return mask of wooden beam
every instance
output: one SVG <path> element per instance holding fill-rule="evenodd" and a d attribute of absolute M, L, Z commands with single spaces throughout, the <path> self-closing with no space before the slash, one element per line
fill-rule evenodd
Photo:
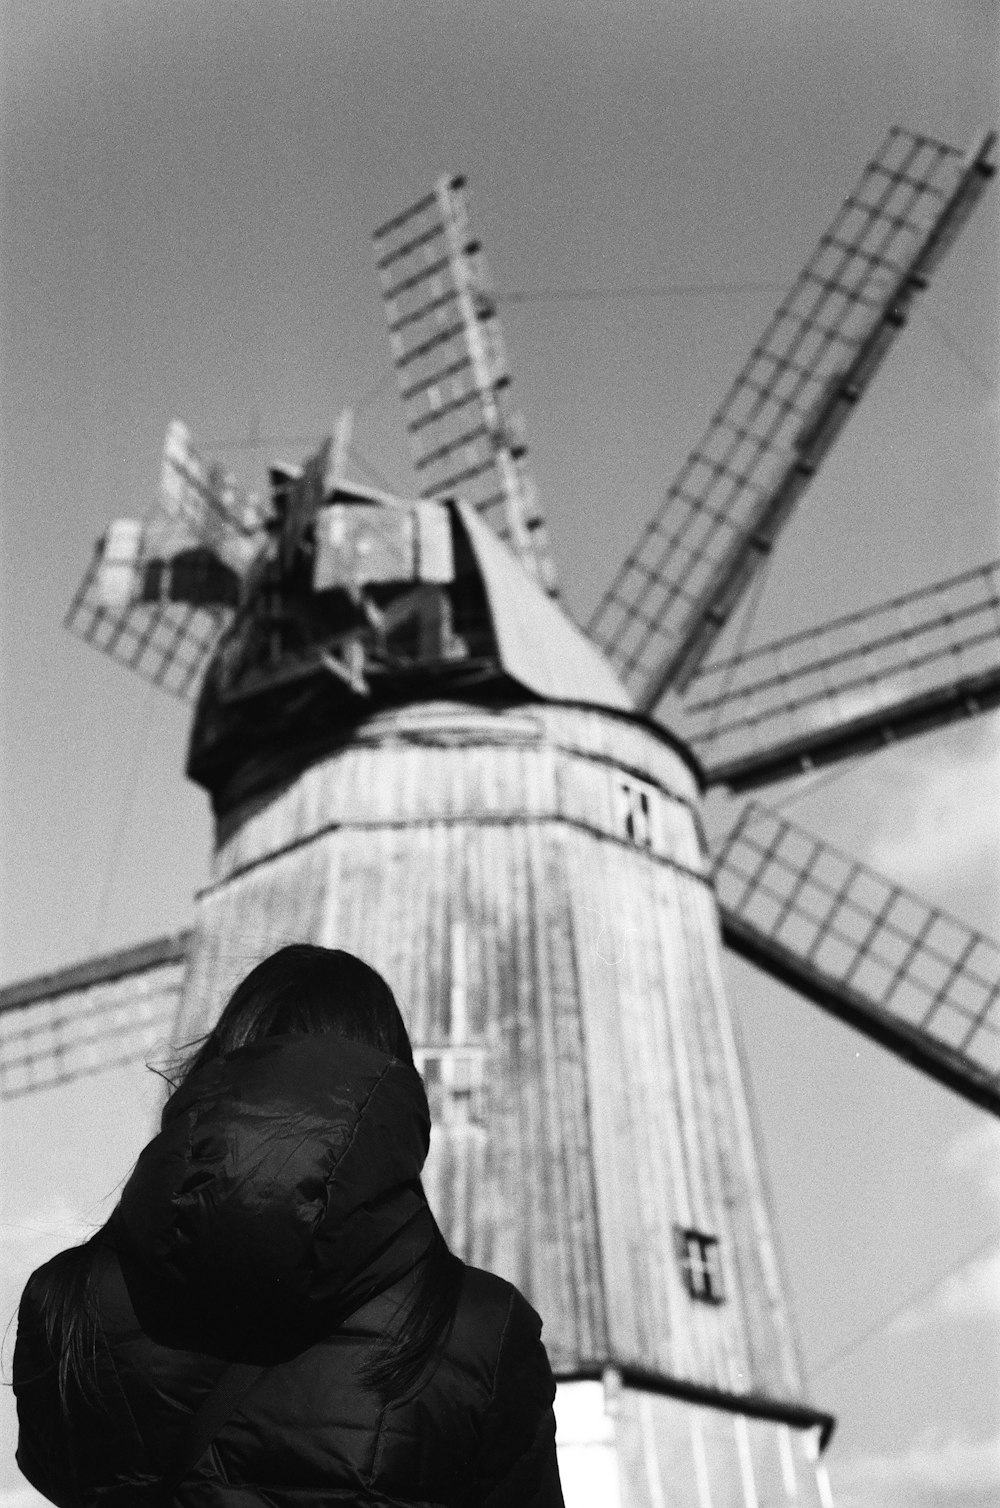
<path fill-rule="evenodd" d="M 845 984 L 828 975 L 733 912 L 720 905 L 720 917 L 723 942 L 737 954 L 805 996 L 815 1004 L 883 1046 L 958 1094 L 996 1115 L 1000 1115 L 1000 1081 L 971 1058 L 875 1004 Z"/>
<path fill-rule="evenodd" d="M 836 1427 L 836 1416 L 809 1406 L 756 1393 L 738 1394 L 694 1383 L 644 1368 L 614 1361 L 592 1361 L 569 1370 L 555 1369 L 556 1382 L 603 1380 L 609 1369 L 617 1374 L 623 1387 L 665 1396 L 675 1397 L 683 1401 L 749 1417 L 784 1423 L 799 1429 L 817 1428 L 820 1432 L 820 1450 L 826 1450 Z"/>
<path fill-rule="evenodd" d="M 110 954 L 101 955 L 58 971 L 39 975 L 17 982 L 0 989 L 0 1014 L 28 1007 L 38 1002 L 146 971 L 158 966 L 182 961 L 186 955 L 191 933 L 185 930 Z"/>
<path fill-rule="evenodd" d="M 723 786 L 737 793 L 771 784 L 843 759 L 875 751 L 885 746 L 1000 706 L 1000 664 L 987 671 L 952 682 L 828 727 L 816 727 L 797 737 L 715 765 L 705 765 L 706 784 Z"/>

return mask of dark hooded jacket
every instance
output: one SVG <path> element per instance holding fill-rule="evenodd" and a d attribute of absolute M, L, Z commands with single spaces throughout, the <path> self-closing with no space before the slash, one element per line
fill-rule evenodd
<path fill-rule="evenodd" d="M 514 1287 L 494 1275 L 464 1267 L 453 1323 L 423 1375 L 402 1396 L 387 1403 L 364 1378 L 437 1235 L 419 1180 L 430 1138 L 424 1089 L 415 1069 L 374 1049 L 332 1035 L 266 1038 L 198 1071 L 166 1105 L 161 1132 L 142 1153 L 109 1225 L 86 1247 L 64 1252 L 31 1276 L 22 1299 L 13 1367 L 20 1425 L 18 1463 L 29 1482 L 61 1508 L 138 1508 L 155 1503 L 192 1418 L 232 1361 L 265 1367 L 172 1499 L 185 1508 L 315 1508 L 344 1504 L 558 1508 L 562 1503 L 554 1448 L 553 1381 L 535 1313 Z M 64 1408 L 56 1366 L 62 1337 L 47 1335 L 41 1303 L 79 1263 L 86 1263 L 96 1335 L 92 1386 L 70 1380 Z"/>

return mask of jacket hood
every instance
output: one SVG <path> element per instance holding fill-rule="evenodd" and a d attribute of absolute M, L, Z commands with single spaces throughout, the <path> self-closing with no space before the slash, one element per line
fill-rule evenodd
<path fill-rule="evenodd" d="M 124 1190 L 110 1230 L 140 1325 L 159 1344 L 265 1364 L 287 1359 L 335 1328 L 347 1315 L 409 1271 L 431 1246 L 436 1230 L 419 1181 L 429 1145 L 430 1121 L 424 1086 L 414 1068 L 376 1049 L 333 1035 L 269 1037 L 204 1067 L 169 1099 L 159 1135 L 144 1149 Z"/>

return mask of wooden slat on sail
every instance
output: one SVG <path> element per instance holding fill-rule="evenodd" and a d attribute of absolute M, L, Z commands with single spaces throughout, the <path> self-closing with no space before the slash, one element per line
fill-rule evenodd
<path fill-rule="evenodd" d="M 463 178 L 443 176 L 432 191 L 374 232 L 379 275 L 412 452 L 423 497 L 458 496 L 472 504 L 511 547 L 527 571 L 555 596 L 556 578 L 535 486 L 526 466 L 522 419 L 510 403 L 510 376 L 496 302 L 479 243 L 470 236 Z"/>
<path fill-rule="evenodd" d="M 714 863 L 724 939 L 737 952 L 975 1103 L 1000 1115 L 1000 946 L 778 814 L 750 802 L 728 836 Z"/>
<path fill-rule="evenodd" d="M 705 666 L 692 684 L 684 709 L 684 734 L 704 764 L 707 782 L 739 791 L 759 786 L 987 711 L 1000 703 L 1000 562 L 994 562 L 921 589 Z"/>
<path fill-rule="evenodd" d="M 174 1029 L 186 963 L 189 934 L 184 932 L 93 959 L 81 965 L 22 981 L 0 990 L 0 1097 L 12 1097 L 36 1091 L 117 1065 L 150 1058 L 166 1060 L 175 1045 Z"/>
<path fill-rule="evenodd" d="M 589 629 L 646 711 L 653 710 L 668 686 L 683 692 L 772 548 L 777 536 L 905 324 L 909 308 L 968 217 L 993 171 L 994 134 L 987 135 L 965 155 L 944 143 L 894 128 L 837 214 L 650 523 L 616 575 L 593 615 Z"/>

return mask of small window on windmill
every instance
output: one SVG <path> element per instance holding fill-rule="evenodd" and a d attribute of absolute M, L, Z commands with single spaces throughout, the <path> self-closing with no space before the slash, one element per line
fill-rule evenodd
<path fill-rule="evenodd" d="M 481 1054 L 474 1051 L 464 1051 L 460 1049 L 451 1049 L 444 1062 L 444 1081 L 456 1101 L 471 1105 L 474 1097 L 481 1088 L 483 1080 L 483 1063 Z"/>
<path fill-rule="evenodd" d="M 617 779 L 615 786 L 616 820 L 619 834 L 635 846 L 652 851 L 659 847 L 659 794 L 655 788 L 635 779 Z"/>
<path fill-rule="evenodd" d="M 485 1080 L 483 1052 L 475 1047 L 463 1048 L 445 1046 L 435 1049 L 414 1049 L 415 1064 L 424 1081 L 431 1112 L 432 1122 L 451 1127 L 481 1124 L 483 1116 L 483 1096 Z"/>
<path fill-rule="evenodd" d="M 423 1079 L 429 1096 L 437 1089 L 441 1081 L 441 1060 L 438 1054 L 424 1050 L 414 1049 L 414 1056 L 415 1066 Z"/>
<path fill-rule="evenodd" d="M 321 509 L 316 520 L 316 548 L 313 583 L 315 591 L 380 582 L 408 582 L 415 578 L 415 537 L 414 518 L 408 510 L 364 502 L 332 503 Z"/>
<path fill-rule="evenodd" d="M 694 1228 L 676 1226 L 675 1231 L 675 1249 L 684 1285 L 691 1298 L 701 1302 L 717 1305 L 723 1303 L 725 1299 L 720 1250 L 718 1238 Z"/>

